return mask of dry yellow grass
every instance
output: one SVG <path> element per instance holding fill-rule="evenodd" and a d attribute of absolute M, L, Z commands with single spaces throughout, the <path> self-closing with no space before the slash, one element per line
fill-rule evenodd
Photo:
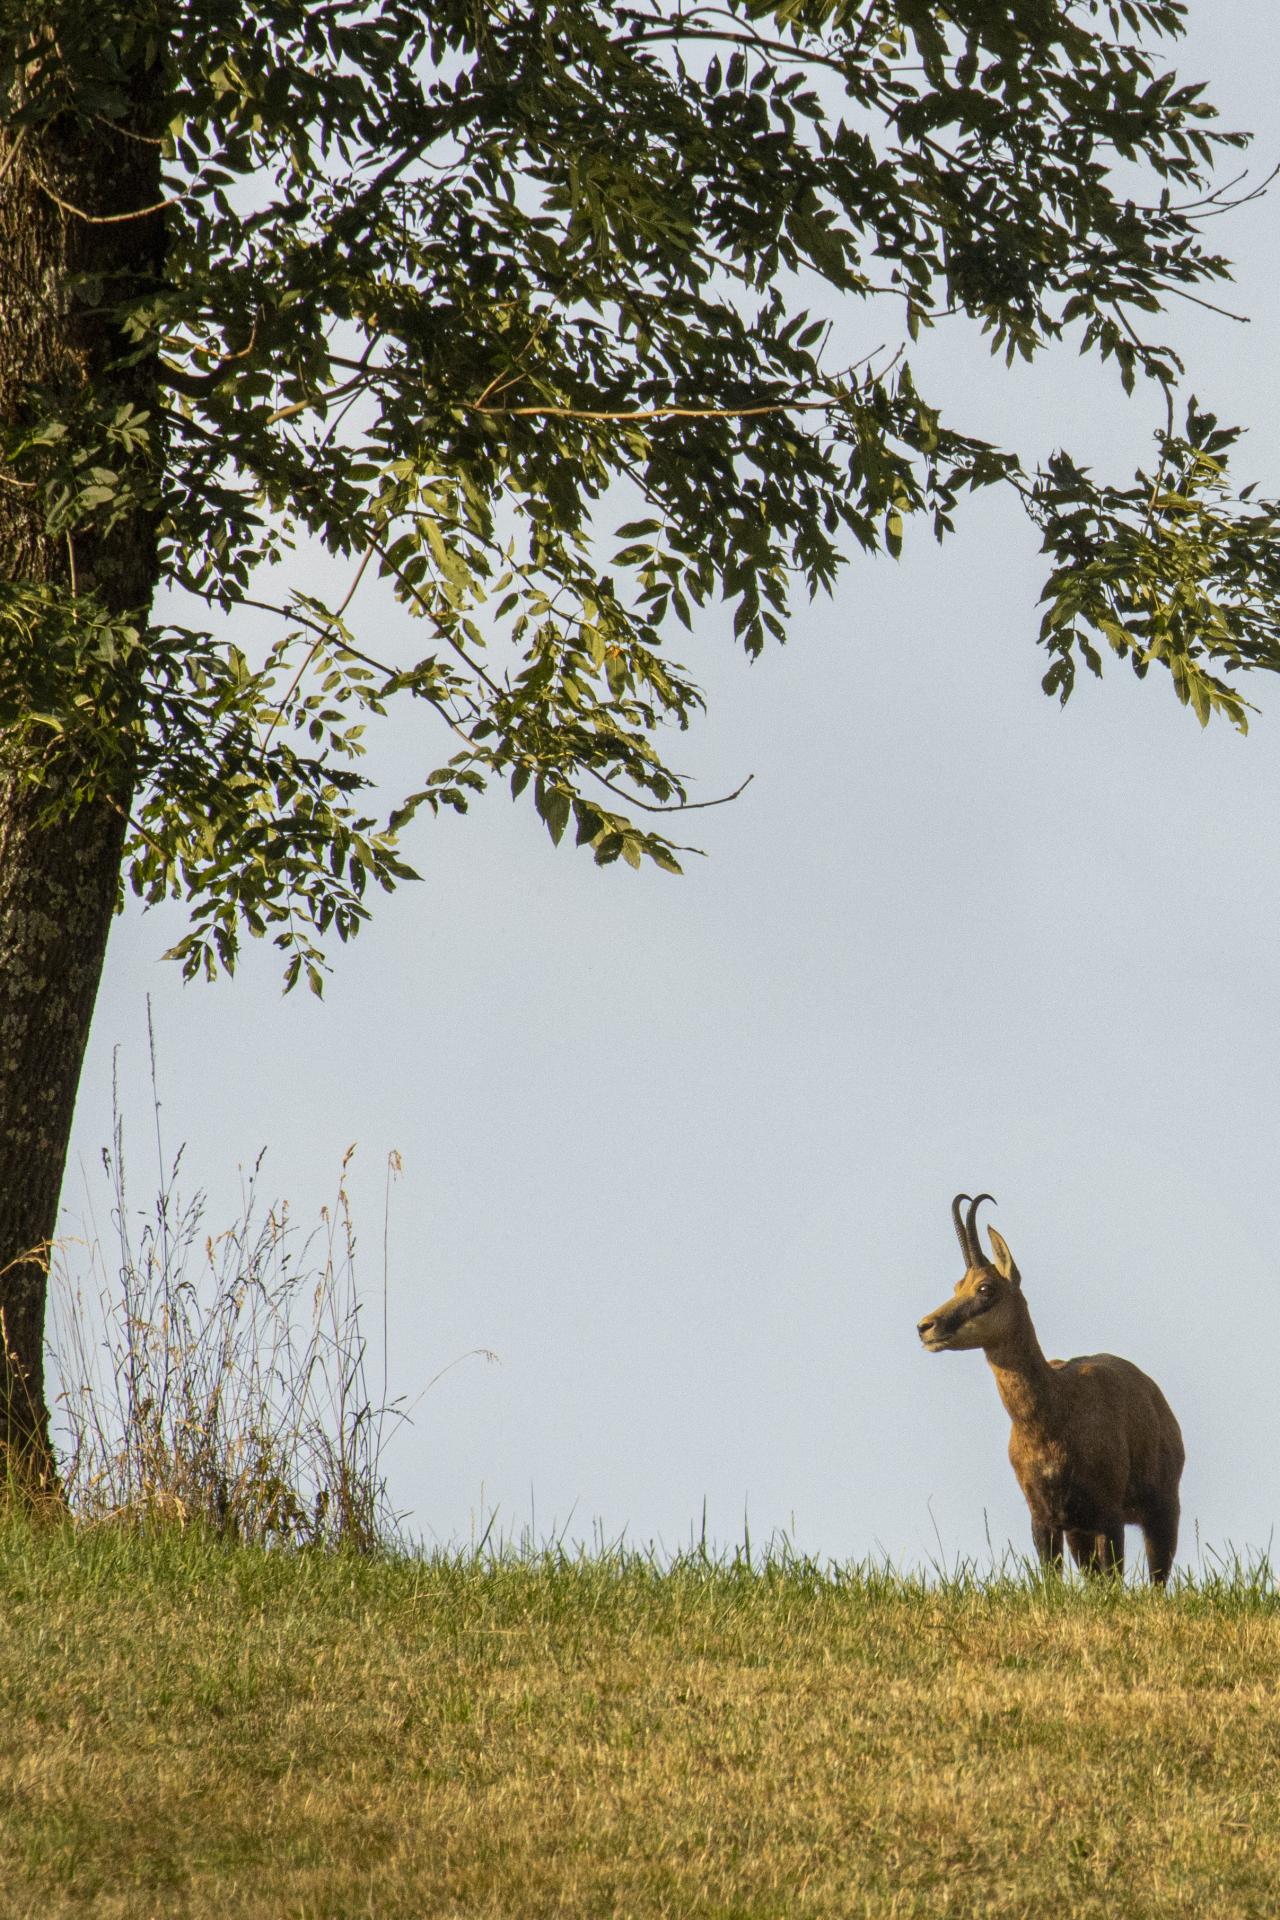
<path fill-rule="evenodd" d="M 478 1565 L 374 1562 L 218 1548 L 177 1533 L 155 1540 L 11 1528 L 0 1535 L 0 1914 L 24 1915 L 341 1917 L 734 1916 L 1062 1916 L 1273 1916 L 1280 1905 L 1280 1609 L 1266 1581 L 1158 1596 L 1001 1583 L 929 1589 L 872 1575 L 822 1579 L 803 1567 L 753 1574 L 687 1562 L 660 1573 L 638 1561 Z"/>

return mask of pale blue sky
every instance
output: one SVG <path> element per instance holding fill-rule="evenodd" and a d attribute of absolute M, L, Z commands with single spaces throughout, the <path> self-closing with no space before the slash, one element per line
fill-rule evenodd
<path fill-rule="evenodd" d="M 1120 1351 L 1161 1381 L 1187 1437 L 1182 1563 L 1203 1543 L 1264 1548 L 1278 1513 L 1270 1326 L 1280 1257 L 1279 686 L 1251 688 L 1265 708 L 1245 741 L 1217 722 L 1204 735 L 1163 681 L 1114 670 L 1061 711 L 1040 693 L 1035 538 L 1008 502 L 976 501 L 947 548 L 910 529 L 903 563 L 851 564 L 833 601 L 797 613 L 790 645 L 749 668 L 716 618 L 681 649 L 710 695 L 710 716 L 681 748 L 704 796 L 757 777 L 738 804 L 688 821 L 709 856 L 681 878 L 595 867 L 496 792 L 465 821 L 423 822 L 408 849 L 426 884 L 401 892 L 339 963 L 324 1001 L 280 997 L 272 955 L 250 953 L 235 983 L 187 988 L 159 957 L 179 922 L 131 909 L 116 927 L 78 1110 L 67 1225 L 77 1226 L 83 1178 L 106 1214 L 97 1157 L 110 1132 L 111 1053 L 118 1045 L 137 1203 L 152 1184 L 144 999 L 154 1004 L 165 1131 L 211 1197 L 211 1225 L 233 1217 L 241 1167 L 267 1146 L 266 1188 L 310 1218 L 332 1191 L 346 1146 L 359 1142 L 352 1186 L 371 1292 L 381 1288 L 381 1196 L 388 1151 L 405 1160 L 391 1221 L 391 1389 L 411 1396 L 458 1353 L 484 1345 L 502 1362 L 457 1367 L 429 1393 L 390 1455 L 393 1493 L 426 1538 L 465 1538 L 482 1508 L 510 1532 L 525 1523 L 680 1544 L 706 1513 L 718 1541 L 787 1528 L 800 1546 L 840 1558 L 885 1552 L 907 1563 L 1028 1545 L 1026 1513 L 1004 1456 L 1007 1422 L 979 1355 L 925 1356 L 914 1325 L 960 1275 L 947 1206 L 957 1188 L 992 1190 L 1047 1352 Z M 1041 454 L 1058 441 L 1123 475 L 1146 451 L 1159 406 L 1067 356 L 1008 378 L 959 336 L 913 355 L 924 390 L 950 383 L 965 423 Z M 1237 464 L 1280 494 L 1274 315 L 1279 198 L 1217 223 L 1215 237 L 1237 260 L 1247 330 L 1186 307 L 1171 322 L 1203 402 L 1253 427 Z M 1209 79 L 1228 120 L 1256 128 L 1255 173 L 1280 159 L 1272 96 L 1274 19 L 1258 0 L 1195 0 L 1196 34 L 1179 70 Z M 386 777 L 409 784 L 441 751 L 407 729 L 387 745 Z M 371 632 L 405 616 L 370 596 Z"/>

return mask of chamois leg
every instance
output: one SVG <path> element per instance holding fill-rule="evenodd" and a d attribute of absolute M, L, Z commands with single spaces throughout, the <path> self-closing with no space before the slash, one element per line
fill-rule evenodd
<path fill-rule="evenodd" d="M 1098 1557 L 1099 1536 L 1094 1533 L 1078 1529 L 1073 1529 L 1067 1532 L 1066 1539 L 1074 1562 L 1081 1571 L 1091 1575 L 1098 1570 Z"/>
<path fill-rule="evenodd" d="M 1178 1533 L 1179 1509 L 1176 1498 L 1172 1503 L 1155 1508 L 1149 1514 L 1143 1524 L 1143 1533 L 1150 1578 L 1153 1585 L 1163 1586 L 1169 1574 L 1176 1550 Z"/>
<path fill-rule="evenodd" d="M 1095 1532 L 1077 1529 L 1067 1532 L 1067 1541 L 1076 1564 L 1086 1575 L 1123 1574 L 1124 1558 L 1124 1539 L 1123 1524 Z"/>
<path fill-rule="evenodd" d="M 1043 1567 L 1061 1574 L 1063 1570 L 1063 1529 L 1033 1519 L 1032 1526 L 1034 1548 Z"/>

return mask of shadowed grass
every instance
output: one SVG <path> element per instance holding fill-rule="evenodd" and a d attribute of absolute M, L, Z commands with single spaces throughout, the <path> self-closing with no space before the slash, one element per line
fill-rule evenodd
<path fill-rule="evenodd" d="M 697 1552 L 664 1564 L 637 1553 L 391 1557 L 259 1551 L 188 1531 L 11 1524 L 0 1528 L 0 1910 L 44 1915 L 411 1916 L 1034 1916 L 1273 1915 L 1280 1876 L 1280 1601 L 1267 1564 L 1227 1566 L 1172 1593 L 961 1575 L 932 1585 L 873 1568 L 821 1569 L 794 1557 L 713 1562 Z"/>

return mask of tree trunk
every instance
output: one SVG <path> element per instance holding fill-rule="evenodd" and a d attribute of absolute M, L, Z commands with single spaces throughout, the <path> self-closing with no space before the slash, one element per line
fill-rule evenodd
<path fill-rule="evenodd" d="M 0 1262 L 0 1320 L 4 1343 L 0 1375 L 0 1474 L 42 1486 L 52 1481 L 43 1359 L 48 1248 L 53 1235 L 78 1082 L 118 886 L 123 824 L 111 806 L 96 802 L 46 828 L 38 818 L 47 796 L 0 781 Z"/>
<path fill-rule="evenodd" d="M 95 47 L 32 24 L 22 80 L 0 108 L 0 596 L 0 667 L 4 696 L 0 734 L 0 1435 L 0 1476 L 23 1489 L 56 1487 L 42 1365 L 47 1271 L 79 1077 L 120 879 L 121 852 L 133 788 L 132 732 L 139 653 L 86 650 L 86 638 L 124 614 L 142 634 L 157 578 L 158 393 L 154 358 L 124 340 L 118 304 L 155 287 L 163 263 L 157 61 L 143 34 L 132 47 L 110 10 Z M 123 506 L 66 510 L 66 486 L 85 486 L 94 466 L 133 488 Z M 148 445 L 133 451 L 103 441 L 103 423 L 126 404 L 147 414 Z M 62 422 L 62 435 L 23 447 L 22 436 L 48 419 Z M 92 671 L 77 678 L 76 661 L 88 658 Z"/>

